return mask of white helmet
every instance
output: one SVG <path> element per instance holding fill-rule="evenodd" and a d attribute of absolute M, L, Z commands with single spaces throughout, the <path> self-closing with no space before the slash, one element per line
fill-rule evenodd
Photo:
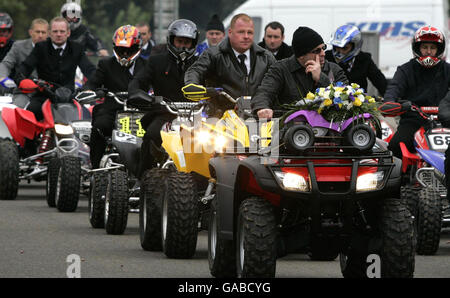
<path fill-rule="evenodd" d="M 71 30 L 74 30 L 80 26 L 82 18 L 82 11 L 81 7 L 78 3 L 74 2 L 66 2 L 61 8 L 61 15 L 68 20 L 70 27 Z"/>

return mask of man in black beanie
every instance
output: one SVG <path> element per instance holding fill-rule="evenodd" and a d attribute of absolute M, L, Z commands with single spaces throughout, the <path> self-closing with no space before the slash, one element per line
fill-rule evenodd
<path fill-rule="evenodd" d="M 324 87 L 336 82 L 341 82 L 348 85 L 348 80 L 343 70 L 336 64 L 325 60 L 325 54 L 326 46 L 321 36 L 315 31 L 307 27 L 299 27 L 294 33 L 292 41 L 292 46 L 294 55 L 286 59 L 278 61 L 269 69 L 251 101 L 252 109 L 253 113 L 257 114 L 259 118 L 273 118 L 273 109 L 280 109 L 280 105 L 295 102 L 305 97 L 310 92 L 314 92 L 319 87 Z"/>
<path fill-rule="evenodd" d="M 196 51 L 195 55 L 198 56 L 205 50 L 210 47 L 218 45 L 224 38 L 225 36 L 225 31 L 223 23 L 219 19 L 218 15 L 214 14 L 208 23 L 206 27 L 206 39 L 208 40 L 198 45 Z"/>

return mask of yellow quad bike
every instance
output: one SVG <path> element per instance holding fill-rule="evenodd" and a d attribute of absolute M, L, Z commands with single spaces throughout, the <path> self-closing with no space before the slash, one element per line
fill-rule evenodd
<path fill-rule="evenodd" d="M 229 148 L 238 148 L 242 154 L 249 154 L 253 143 L 249 135 L 248 126 L 255 122 L 250 116 L 248 109 L 250 102 L 250 97 L 242 97 L 235 100 L 221 89 L 207 88 L 206 96 L 190 107 L 196 107 L 197 111 L 184 111 L 184 116 L 175 126 L 173 121 L 170 129 L 161 129 L 162 145 L 171 160 L 159 168 L 154 168 L 144 174 L 141 182 L 140 235 L 142 249 L 154 251 L 162 249 L 169 258 L 190 258 L 195 254 L 198 230 L 208 229 L 210 203 L 215 195 L 215 180 L 211 178 L 209 163 L 210 159 L 224 152 Z M 206 104 L 205 99 L 213 95 L 223 95 L 239 107 L 238 113 L 234 110 L 227 110 L 220 119 L 206 118 L 200 112 Z M 172 110 L 172 104 L 165 103 L 168 111 L 174 114 L 180 115 L 180 111 Z M 242 121 L 245 116 L 249 118 L 246 122 Z"/>

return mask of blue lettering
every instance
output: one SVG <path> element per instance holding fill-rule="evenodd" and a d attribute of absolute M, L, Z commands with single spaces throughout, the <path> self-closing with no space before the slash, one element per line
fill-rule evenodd
<path fill-rule="evenodd" d="M 374 31 L 379 32 L 380 36 L 391 37 L 397 37 L 401 36 L 408 37 L 412 37 L 417 29 L 427 24 L 422 21 L 412 21 L 407 23 L 399 22 L 372 22 L 368 23 L 366 22 L 362 22 L 358 24 L 355 22 L 348 22 L 347 24 L 355 25 L 362 31 Z"/>
<path fill-rule="evenodd" d="M 407 23 L 404 25 L 405 29 L 410 30 L 409 32 L 405 31 L 401 34 L 404 36 L 413 36 L 416 31 L 421 27 L 426 25 L 426 23 L 421 21 L 413 21 L 408 23 Z"/>

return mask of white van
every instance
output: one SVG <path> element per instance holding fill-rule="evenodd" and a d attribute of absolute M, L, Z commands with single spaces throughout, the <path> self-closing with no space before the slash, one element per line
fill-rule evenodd
<path fill-rule="evenodd" d="M 229 15 L 224 21 L 224 25 L 228 27 L 232 17 L 239 13 L 245 13 L 253 18 L 255 25 L 255 42 L 259 43 L 263 39 L 265 25 L 272 21 L 279 21 L 285 28 L 285 42 L 290 45 L 294 31 L 300 26 L 307 26 L 317 31 L 323 38 L 325 42 L 329 42 L 334 31 L 340 26 L 348 23 L 358 26 L 362 32 L 369 31 L 376 32 L 380 35 L 379 46 L 379 66 L 387 78 L 392 78 L 398 66 L 406 62 L 413 57 L 411 49 L 411 39 L 418 28 L 424 25 L 432 25 L 447 32 L 448 21 L 447 12 L 447 0 L 337 0 L 248 0 Z"/>

